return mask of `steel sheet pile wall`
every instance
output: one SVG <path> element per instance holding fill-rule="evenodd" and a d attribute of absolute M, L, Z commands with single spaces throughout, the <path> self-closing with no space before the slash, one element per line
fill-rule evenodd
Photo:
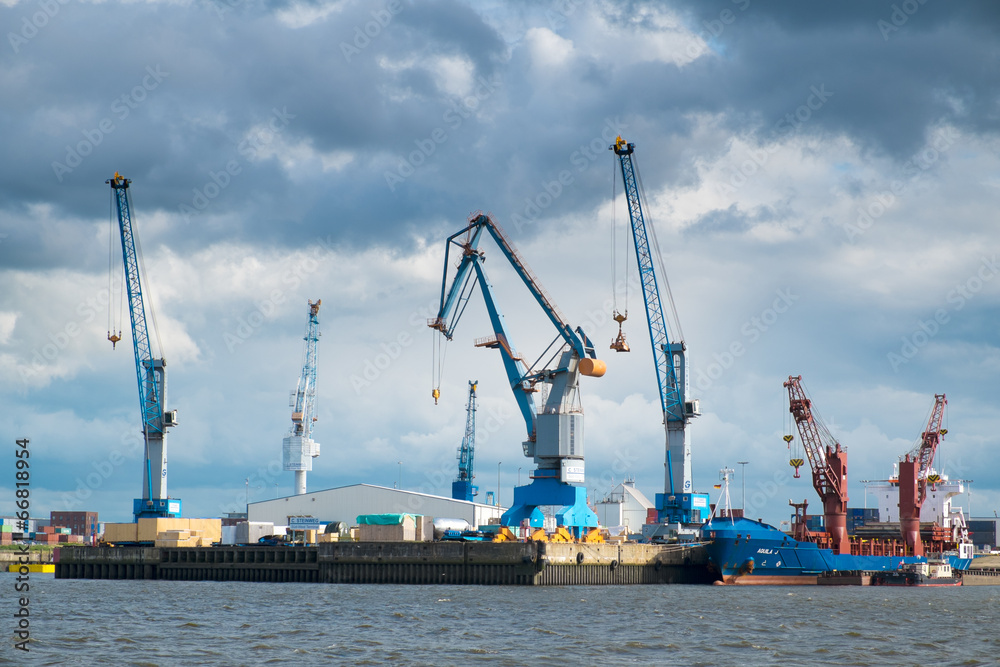
<path fill-rule="evenodd" d="M 705 552 L 702 548 L 627 544 L 506 543 L 418 542 L 341 542 L 302 547 L 253 547 L 169 548 L 113 547 L 61 549 L 56 559 L 56 578 L 306 582 L 321 583 L 374 583 L 492 585 L 566 585 L 711 583 Z"/>

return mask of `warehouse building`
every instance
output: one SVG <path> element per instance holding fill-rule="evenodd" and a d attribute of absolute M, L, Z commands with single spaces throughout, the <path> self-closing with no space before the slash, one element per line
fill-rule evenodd
<path fill-rule="evenodd" d="M 278 525 L 289 525 L 291 517 L 312 517 L 321 522 L 343 521 L 352 526 L 357 525 L 357 516 L 367 514 L 411 513 L 440 518 L 464 519 L 474 526 L 496 523 L 507 508 L 459 500 L 417 492 L 365 484 L 356 484 L 347 486 L 252 503 L 248 507 L 248 521 L 253 522 L 268 522 Z"/>

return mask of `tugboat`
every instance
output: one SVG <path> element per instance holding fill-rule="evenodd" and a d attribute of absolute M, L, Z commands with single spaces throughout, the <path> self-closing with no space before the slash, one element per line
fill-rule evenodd
<path fill-rule="evenodd" d="M 954 574 L 952 567 L 949 563 L 942 561 L 930 561 L 932 562 L 903 564 L 897 571 L 875 573 L 871 576 L 870 585 L 875 586 L 962 586 L 962 580 Z"/>

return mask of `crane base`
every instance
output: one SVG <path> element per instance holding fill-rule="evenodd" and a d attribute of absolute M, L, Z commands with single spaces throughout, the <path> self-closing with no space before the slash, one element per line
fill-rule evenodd
<path fill-rule="evenodd" d="M 587 504 L 586 488 L 571 485 L 552 478 L 536 478 L 530 484 L 514 488 L 514 502 L 512 507 L 501 516 L 501 526 L 521 526 L 525 520 L 531 527 L 538 528 L 543 527 L 544 516 L 539 506 L 555 506 L 559 508 L 555 514 L 557 524 L 569 528 L 577 539 L 587 532 L 587 529 L 598 527 L 598 517 Z"/>
<path fill-rule="evenodd" d="M 141 518 L 177 518 L 181 517 L 182 500 L 174 498 L 166 499 L 134 499 L 133 504 L 133 513 L 136 521 Z"/>

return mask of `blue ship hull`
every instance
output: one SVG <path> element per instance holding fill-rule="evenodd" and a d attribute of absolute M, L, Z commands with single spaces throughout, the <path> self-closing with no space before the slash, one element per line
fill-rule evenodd
<path fill-rule="evenodd" d="M 904 563 L 926 562 L 924 557 L 872 556 L 858 556 L 846 554 L 836 554 L 830 549 L 818 547 L 815 543 L 798 541 L 770 525 L 744 518 L 730 519 L 713 519 L 702 527 L 702 538 L 709 542 L 705 547 L 711 562 L 726 582 L 741 578 L 741 583 L 815 583 L 816 577 L 826 572 L 841 571 L 895 571 Z M 954 569 L 967 569 L 971 561 L 967 559 L 951 559 Z"/>

